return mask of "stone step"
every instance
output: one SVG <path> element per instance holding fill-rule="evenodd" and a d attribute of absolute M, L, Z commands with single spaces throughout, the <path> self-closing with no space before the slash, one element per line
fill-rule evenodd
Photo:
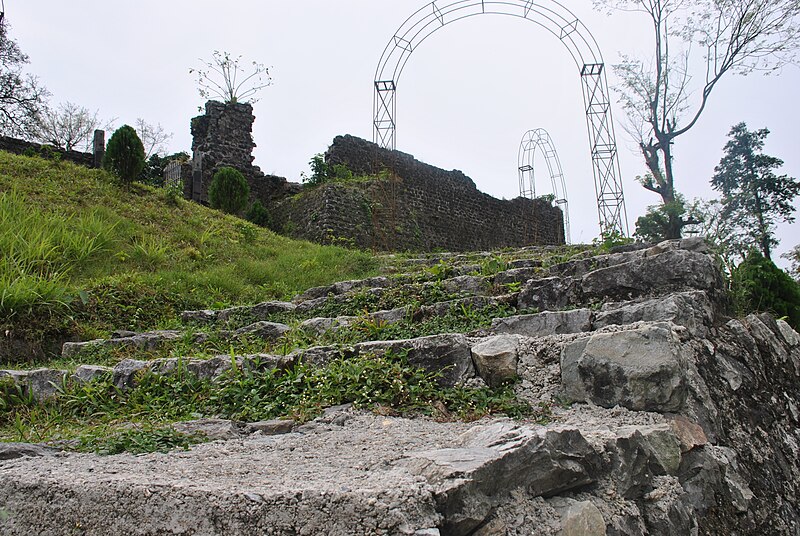
<path fill-rule="evenodd" d="M 470 424 L 376 416 L 350 410 L 325 416 L 285 434 L 265 436 L 260 431 L 236 440 L 202 444 L 182 453 L 104 456 L 88 454 L 41 452 L 29 448 L 24 457 L 0 460 L 4 483 L 0 490 L 4 515 L 0 523 L 3 534 L 63 534 L 63 528 L 79 526 L 85 535 L 160 534 L 310 534 L 347 535 L 404 534 L 421 536 L 474 534 L 489 522 L 501 527 L 510 506 L 525 501 L 528 509 L 549 507 L 557 515 L 540 518 L 541 534 L 559 534 L 580 516 L 594 518 L 603 529 L 616 523 L 644 523 L 645 512 L 635 506 L 654 502 L 664 488 L 676 491 L 658 503 L 675 534 L 684 534 L 682 511 L 695 514 L 683 491 L 696 483 L 699 475 L 680 471 L 685 460 L 704 455 L 705 473 L 728 474 L 727 481 L 735 482 L 735 471 L 728 459 L 703 454 L 714 449 L 698 436 L 688 444 L 679 426 L 659 416 L 629 414 L 578 406 L 555 415 L 555 422 L 545 426 L 493 419 Z M 576 497 L 598 506 L 575 508 Z M 54 507 L 52 497 L 70 497 Z M 547 518 L 553 522 L 552 530 L 545 530 Z"/>

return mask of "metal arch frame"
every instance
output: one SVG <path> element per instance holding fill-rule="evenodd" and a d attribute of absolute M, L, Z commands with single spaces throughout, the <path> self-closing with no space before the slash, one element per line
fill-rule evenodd
<path fill-rule="evenodd" d="M 373 141 L 382 147 L 394 150 L 396 146 L 396 99 L 397 83 L 410 56 L 431 34 L 450 23 L 478 15 L 489 14 L 514 16 L 534 22 L 558 38 L 566 47 L 576 64 L 581 78 L 599 217 L 601 233 L 618 232 L 627 236 L 627 220 L 606 76 L 602 56 L 593 35 L 574 14 L 556 0 L 450 0 L 446 3 L 434 0 L 411 15 L 394 34 L 382 53 L 374 78 L 373 127 Z"/>
<path fill-rule="evenodd" d="M 570 235 L 569 211 L 566 186 L 563 172 L 558 155 L 549 133 L 544 129 L 528 130 L 523 136 L 519 149 L 518 164 L 520 196 L 532 199 L 536 198 L 535 173 L 535 155 L 538 148 L 544 156 L 550 177 L 555 204 L 561 208 L 564 218 L 565 238 L 567 244 L 571 243 Z"/>

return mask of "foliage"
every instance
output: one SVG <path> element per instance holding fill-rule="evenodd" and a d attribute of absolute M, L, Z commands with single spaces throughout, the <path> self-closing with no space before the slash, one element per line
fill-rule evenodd
<path fill-rule="evenodd" d="M 251 65 L 251 69 L 246 71 L 244 66 L 240 66 L 242 56 L 234 57 L 228 52 L 213 51 L 211 61 L 202 60 L 204 67 L 199 69 L 189 69 L 190 74 L 196 74 L 199 93 L 202 98 L 209 100 L 220 98 L 224 103 L 254 103 L 258 101 L 254 97 L 259 91 L 272 83 L 268 68 L 254 61 Z"/>
<path fill-rule="evenodd" d="M 130 184 L 139 176 L 145 166 L 145 155 L 142 143 L 134 129 L 128 125 L 124 125 L 113 133 L 108 142 L 104 159 L 104 168 L 114 173 L 125 184 Z"/>
<path fill-rule="evenodd" d="M 731 275 L 731 290 L 734 304 L 738 313 L 744 315 L 754 312 L 768 312 L 778 317 L 785 317 L 788 323 L 795 329 L 800 329 L 800 284 L 792 279 L 787 273 L 780 269 L 770 260 L 764 257 L 757 251 L 752 251 L 741 264 L 734 269 Z"/>
<path fill-rule="evenodd" d="M 263 205 L 260 200 L 255 200 L 245 216 L 247 220 L 262 227 L 271 228 L 272 224 L 271 218 L 269 212 Z"/>
<path fill-rule="evenodd" d="M 687 226 L 700 224 L 702 220 L 698 220 L 697 207 L 687 207 L 685 199 L 680 194 L 676 194 L 674 201 L 660 205 L 649 206 L 645 215 L 638 218 L 636 224 L 635 238 L 647 242 L 658 242 L 669 239 L 673 222 L 679 222 L 679 237 L 683 234 L 682 229 Z"/>
<path fill-rule="evenodd" d="M 78 450 L 89 450 L 105 454 L 162 451 L 177 447 L 185 448 L 201 438 L 184 436 L 161 424 L 211 415 L 248 422 L 287 416 L 302 422 L 315 417 L 326 407 L 349 403 L 358 408 L 373 409 L 384 414 L 428 414 L 443 418 L 476 419 L 491 413 L 503 413 L 515 417 L 538 415 L 540 419 L 548 417 L 546 411 L 535 411 L 526 403 L 517 400 L 510 385 L 494 388 L 440 387 L 438 374 L 410 365 L 404 353 L 388 354 L 336 358 L 325 366 L 317 367 L 301 362 L 286 372 L 263 367 L 257 363 L 245 370 L 232 359 L 229 371 L 213 382 L 199 379 L 186 371 L 180 362 L 174 372 L 165 375 L 139 374 L 136 387 L 124 391 L 115 387 L 110 374 L 86 384 L 66 384 L 55 398 L 43 406 L 21 405 L 16 394 L 8 389 L 0 390 L 0 406 L 10 409 L 0 415 L 0 439 L 31 440 L 43 441 L 77 434 L 80 440 Z M 119 427 L 118 422 L 148 422 L 148 424 Z"/>
<path fill-rule="evenodd" d="M 77 450 L 85 452 L 92 452 L 102 455 L 114 455 L 124 453 L 139 454 L 157 452 L 164 453 L 177 449 L 187 450 L 193 445 L 201 443 L 205 440 L 198 436 L 191 436 L 177 432 L 173 427 L 155 427 L 144 425 L 111 433 L 107 436 L 92 434 L 88 434 L 80 438 Z"/>
<path fill-rule="evenodd" d="M 740 123 L 731 128 L 729 135 L 730 139 L 724 148 L 725 154 L 716 168 L 711 183 L 714 188 L 722 193 L 723 218 L 730 220 L 747 246 L 758 248 L 764 257 L 770 260 L 772 247 L 779 244 L 774 235 L 774 225 L 777 220 L 793 223 L 793 201 L 800 193 L 800 181 L 785 175 L 777 176 L 773 171 L 783 165 L 782 160 L 761 153 L 769 130 L 765 128 L 752 132 L 747 130 L 745 123 Z"/>
<path fill-rule="evenodd" d="M 58 105 L 54 110 L 45 106 L 37 116 L 35 138 L 43 143 L 47 143 L 66 151 L 72 150 L 77 147 L 83 150 L 90 150 L 95 130 L 101 128 L 101 122 L 98 117 L 98 111 L 92 112 L 86 108 L 67 101 Z"/>
<path fill-rule="evenodd" d="M 316 154 L 312 158 L 309 163 L 311 171 L 311 175 L 302 174 L 302 182 L 310 186 L 314 187 L 324 183 L 336 181 L 350 181 L 354 179 L 354 175 L 346 165 L 342 164 L 336 164 L 330 165 L 325 160 L 324 155 L 320 154 Z"/>
<path fill-rule="evenodd" d="M 235 169 L 230 167 L 221 167 L 215 172 L 208 190 L 209 205 L 213 208 L 218 209 L 229 214 L 238 214 L 244 209 L 248 202 L 250 191 L 248 183 L 242 173 Z"/>
<path fill-rule="evenodd" d="M 142 183 L 160 187 L 164 185 L 164 172 L 167 165 L 171 162 L 176 161 L 182 163 L 189 161 L 189 155 L 185 152 L 179 152 L 162 157 L 157 153 L 152 154 L 147 160 L 146 164 L 138 180 Z"/>
<path fill-rule="evenodd" d="M 16 42 L 9 37 L 9 26 L 6 19 L 1 19 L 0 24 L 0 133 L 12 136 L 26 136 L 35 130 L 36 117 L 44 108 L 48 93 L 35 76 L 23 74 L 23 66 L 29 62 L 28 56 L 22 53 Z"/>
<path fill-rule="evenodd" d="M 634 240 L 624 235 L 616 229 L 606 230 L 601 232 L 601 236 L 593 241 L 593 245 L 597 247 L 602 251 L 609 251 L 613 248 L 619 246 L 631 244 Z"/>
<path fill-rule="evenodd" d="M 728 73 L 745 75 L 754 71 L 773 71 L 793 60 L 800 40 L 800 25 L 795 21 L 800 13 L 800 4 L 794 0 L 770 0 L 754 2 L 743 0 L 704 2 L 697 0 L 596 0 L 596 4 L 610 9 L 644 14 L 654 33 L 654 48 L 649 59 L 643 60 L 627 56 L 614 69 L 621 82 L 616 89 L 629 120 L 627 129 L 641 150 L 648 172 L 640 181 L 644 188 L 660 195 L 664 204 L 676 201 L 673 170 L 673 141 L 688 131 L 697 123 L 717 83 Z M 693 47 L 701 49 L 705 60 L 702 70 L 695 77 L 692 68 L 697 62 L 689 55 Z M 669 221 L 667 238 L 679 238 L 681 222 L 668 211 Z M 693 79 L 703 79 L 699 92 L 691 84 Z"/>
<path fill-rule="evenodd" d="M 239 226 L 245 222 L 194 203 L 170 203 L 162 191 L 142 185 L 133 185 L 136 195 L 122 195 L 113 178 L 102 170 L 91 170 L 65 162 L 59 163 L 0 152 L 0 265 L 0 295 L 5 300 L 0 321 L 0 333 L 8 331 L 31 342 L 57 340 L 65 336 L 102 337 L 111 329 L 148 330 L 173 320 L 182 310 L 220 307 L 287 298 L 310 287 L 329 284 L 336 280 L 374 275 L 377 262 L 370 254 L 290 240 L 248 224 L 256 239 L 246 244 Z"/>

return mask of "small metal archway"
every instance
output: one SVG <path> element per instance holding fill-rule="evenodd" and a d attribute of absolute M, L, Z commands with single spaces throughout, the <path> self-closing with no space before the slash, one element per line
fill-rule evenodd
<path fill-rule="evenodd" d="M 536 198 L 536 188 L 535 177 L 536 173 L 535 158 L 538 149 L 544 157 L 551 181 L 553 201 L 562 211 L 564 219 L 564 227 L 566 243 L 571 243 L 570 234 L 569 212 L 565 180 L 559 157 L 549 134 L 545 129 L 528 130 L 524 135 L 519 148 L 518 165 L 520 196 L 531 199 Z"/>
<path fill-rule="evenodd" d="M 399 78 L 410 56 L 431 34 L 450 23 L 483 14 L 507 15 L 525 19 L 535 23 L 557 37 L 567 49 L 577 65 L 582 85 L 601 232 L 618 232 L 627 236 L 627 221 L 606 77 L 603 60 L 595 39 L 584 25 L 572 12 L 555 0 L 452 0 L 448 2 L 435 0 L 411 15 L 394 34 L 383 51 L 374 79 L 373 128 L 373 139 L 376 144 L 389 149 L 396 149 L 396 93 Z"/>

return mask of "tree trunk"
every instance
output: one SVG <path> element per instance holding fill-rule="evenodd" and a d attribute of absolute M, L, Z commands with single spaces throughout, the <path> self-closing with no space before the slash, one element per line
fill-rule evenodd
<path fill-rule="evenodd" d="M 675 197 L 670 139 L 666 135 L 664 140 L 659 140 L 664 162 L 664 183 L 661 194 L 664 205 L 675 202 Z M 680 214 L 677 214 L 673 211 L 668 211 L 669 219 L 666 234 L 666 239 L 680 239 L 682 228 L 684 224 Z"/>

